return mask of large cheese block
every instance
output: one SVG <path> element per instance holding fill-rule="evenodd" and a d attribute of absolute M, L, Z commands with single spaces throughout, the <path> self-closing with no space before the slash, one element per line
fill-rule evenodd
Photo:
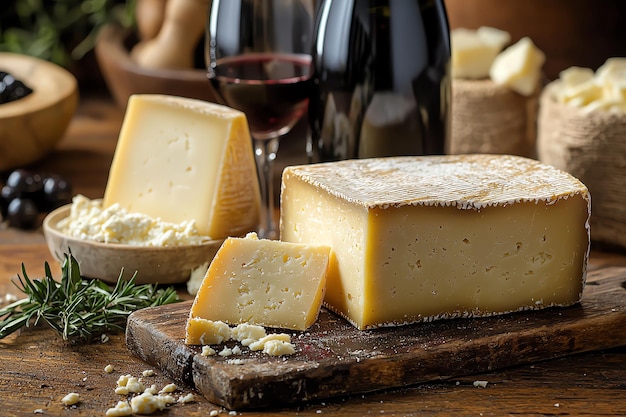
<path fill-rule="evenodd" d="M 270 327 L 303 330 L 311 326 L 316 320 L 323 301 L 329 260 L 330 247 L 320 245 L 297 244 L 257 238 L 256 234 L 250 233 L 244 238 L 227 238 L 217 252 L 197 293 L 190 311 L 190 319 L 199 318 L 231 324 L 247 323 Z"/>
<path fill-rule="evenodd" d="M 281 240 L 328 245 L 332 248 L 325 303 L 360 329 L 398 325 L 444 318 L 485 316 L 522 310 L 571 305 L 580 299 L 584 284 L 590 243 L 589 225 L 590 199 L 587 188 L 571 175 L 530 159 L 504 155 L 439 156 L 366 159 L 287 167 L 283 172 L 281 202 Z"/>
<path fill-rule="evenodd" d="M 233 235 L 243 235 L 257 227 L 260 213 L 260 196 L 255 163 L 247 120 L 244 113 L 224 106 L 199 100 L 172 96 L 145 94 L 130 97 L 114 156 L 103 200 L 104 208 L 116 203 L 129 212 L 141 213 L 166 222 L 177 223 L 194 220 L 200 233 L 218 239 Z"/>

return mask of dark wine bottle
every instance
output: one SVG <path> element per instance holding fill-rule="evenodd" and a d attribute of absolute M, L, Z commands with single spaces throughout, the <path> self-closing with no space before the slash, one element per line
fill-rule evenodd
<path fill-rule="evenodd" d="M 358 158 L 404 155 L 444 154 L 449 128 L 450 86 L 450 47 L 448 22 L 443 0 L 322 0 L 317 12 L 313 53 L 314 86 L 309 108 L 311 138 L 308 147 L 309 158 L 314 162 Z"/>

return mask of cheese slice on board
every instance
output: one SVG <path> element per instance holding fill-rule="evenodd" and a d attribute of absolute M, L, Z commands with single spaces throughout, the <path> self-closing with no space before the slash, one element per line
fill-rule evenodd
<path fill-rule="evenodd" d="M 232 325 L 243 323 L 247 323 L 270 327 L 298 330 L 304 330 L 312 325 L 318 317 L 324 295 L 329 258 L 330 248 L 322 245 L 297 244 L 257 238 L 256 234 L 250 233 L 244 238 L 227 238 L 211 263 L 190 310 L 190 319 L 199 318 L 215 321 L 222 321 Z"/>
<path fill-rule="evenodd" d="M 517 311 L 575 304 L 582 295 L 590 245 L 589 221 L 590 199 L 587 188 L 571 175 L 531 159 L 502 155 L 450 155 L 442 156 L 365 159 L 287 167 L 283 172 L 281 202 L 281 240 L 327 245 L 333 248 L 324 304 L 361 329 L 398 325 L 444 318 L 484 316 Z"/>
<path fill-rule="evenodd" d="M 260 196 L 256 168 L 247 121 L 244 113 L 224 106 L 199 100 L 172 96 L 145 94 L 130 97 L 114 156 L 103 200 L 104 208 L 118 202 L 122 208 L 173 223 L 195 220 L 199 232 L 215 239 L 244 234 L 257 228 L 260 210 Z"/>

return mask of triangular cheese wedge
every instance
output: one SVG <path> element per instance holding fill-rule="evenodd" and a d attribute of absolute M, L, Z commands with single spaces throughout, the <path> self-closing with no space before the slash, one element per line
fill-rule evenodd
<path fill-rule="evenodd" d="M 111 168 L 103 201 L 104 208 L 118 202 L 122 208 L 173 223 L 194 220 L 200 233 L 216 239 L 245 234 L 257 228 L 260 210 L 260 196 L 255 161 L 246 117 L 242 112 L 210 102 L 173 96 L 145 94 L 130 97 Z"/>

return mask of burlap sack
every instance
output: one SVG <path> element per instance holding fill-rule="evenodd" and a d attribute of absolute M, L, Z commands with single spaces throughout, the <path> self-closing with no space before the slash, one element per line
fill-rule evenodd
<path fill-rule="evenodd" d="M 448 153 L 456 154 L 467 153 L 483 153 L 510 154 L 529 157 L 535 157 L 536 122 L 538 107 L 538 93 L 528 97 L 523 96 L 506 87 L 498 86 L 489 79 L 479 80 L 453 79 L 452 84 L 451 126 L 450 141 L 448 145 Z"/>
<path fill-rule="evenodd" d="M 541 161 L 568 172 L 582 181 L 589 189 L 592 203 L 591 232 L 592 240 L 612 246 L 626 248 L 626 115 L 609 113 L 605 111 L 586 112 L 582 109 L 558 102 L 553 97 L 554 82 L 543 90 L 540 100 L 537 143 L 538 157 Z"/>

